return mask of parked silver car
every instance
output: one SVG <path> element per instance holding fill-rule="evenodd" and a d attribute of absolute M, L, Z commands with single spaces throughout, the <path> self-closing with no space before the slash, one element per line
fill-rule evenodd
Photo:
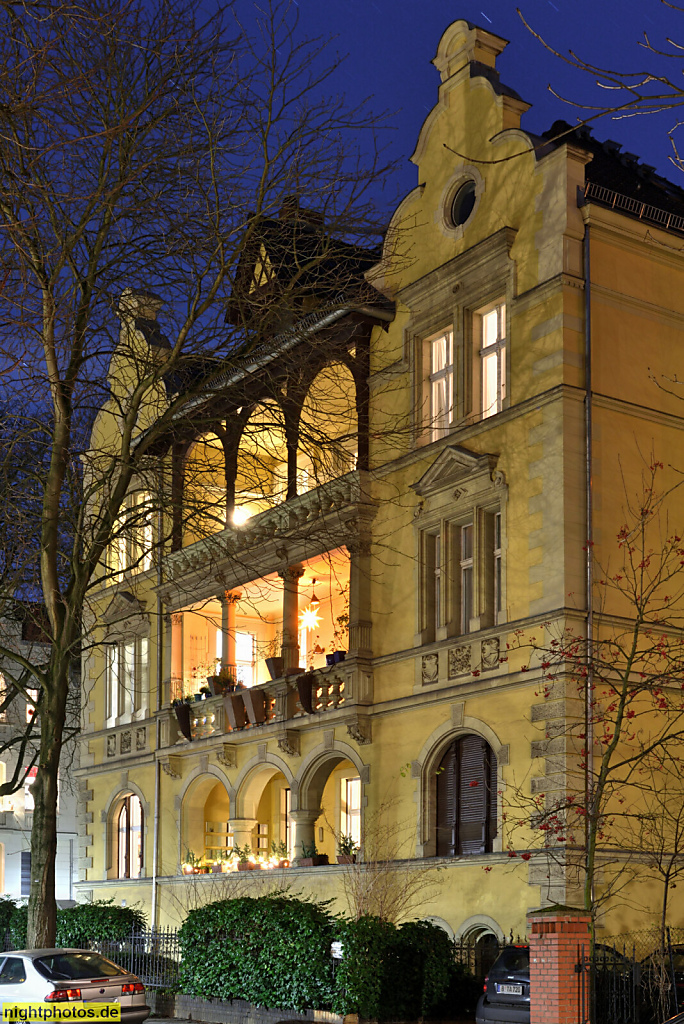
<path fill-rule="evenodd" d="M 121 1019 L 129 1024 L 141 1024 L 151 1013 L 150 1007 L 146 1005 L 144 986 L 138 978 L 97 953 L 84 949 L 46 949 L 10 951 L 0 955 L 0 1017 L 2 1005 L 6 1003 L 49 1002 L 119 1003 L 121 1007 Z"/>

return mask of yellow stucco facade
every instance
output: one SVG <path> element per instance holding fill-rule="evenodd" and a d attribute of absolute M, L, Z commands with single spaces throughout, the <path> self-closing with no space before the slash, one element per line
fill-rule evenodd
<path fill-rule="evenodd" d="M 318 370 L 302 420 L 311 424 L 297 456 L 298 496 L 284 486 L 288 470 L 287 431 L 265 398 L 245 420 L 243 398 L 233 400 L 240 423 L 233 522 L 211 528 L 211 510 L 185 517 L 177 549 L 104 580 L 93 601 L 92 643 L 84 656 L 85 711 L 80 775 L 82 896 L 138 903 L 161 924 L 175 924 L 196 902 L 286 884 L 346 908 L 344 875 L 355 869 L 335 864 L 337 834 L 375 829 L 392 828 L 405 872 L 435 869 L 415 916 L 437 918 L 456 934 L 523 932 L 526 912 L 547 902 L 577 903 L 571 874 L 539 853 L 515 803 L 553 788 L 563 770 L 565 704 L 544 699 L 542 673 L 516 645 L 518 633 L 544 635 L 569 622 L 581 633 L 586 619 L 587 309 L 591 320 L 593 539 L 597 563 L 608 559 L 624 516 L 625 494 L 634 495 L 652 456 L 677 470 L 684 466 L 684 405 L 658 381 L 684 375 L 684 352 L 678 346 L 684 321 L 684 262 L 680 236 L 603 202 L 578 203 L 593 154 L 575 135 L 555 141 L 530 136 L 519 127 L 528 105 L 497 79 L 496 59 L 506 42 L 459 20 L 445 30 L 434 61 L 442 82 L 413 154 L 418 184 L 394 213 L 381 258 L 365 279 L 394 308 L 363 312 L 361 334 L 345 336 Z M 209 865 L 232 846 L 251 846 L 255 856 L 282 842 L 295 857 L 313 840 L 330 865 L 183 875 L 188 859 Z M 185 493 L 224 494 L 223 456 L 207 424 L 182 455 L 191 470 Z M 219 663 L 230 666 L 247 689 L 190 704 L 190 740 L 184 737 L 170 699 L 196 690 Z M 612 933 L 650 922 L 658 901 L 658 884 L 643 877 L 637 899 L 607 905 L 599 925 Z M 369 383 L 369 448 L 363 459 L 350 432 L 361 381 Z M 317 427 L 339 441 L 335 458 L 316 460 Z M 111 408 L 97 421 L 94 445 L 112 444 Z M 318 605 L 315 629 L 299 628 L 315 597 Z M 346 659 L 326 667 L 324 654 L 343 649 Z M 265 658 L 284 657 L 270 679 Z M 469 803 L 478 787 L 488 795 L 481 805 Z M 129 834 L 121 836 L 125 800 Z M 369 366 L 359 370 L 366 341 Z"/>

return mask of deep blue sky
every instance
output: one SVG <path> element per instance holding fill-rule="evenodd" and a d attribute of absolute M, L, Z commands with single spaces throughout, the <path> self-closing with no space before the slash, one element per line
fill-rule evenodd
<path fill-rule="evenodd" d="M 580 114 L 550 94 L 548 84 L 571 97 L 592 101 L 598 94 L 590 78 L 568 68 L 550 53 L 526 30 L 515 10 L 519 5 L 528 22 L 563 54 L 572 48 L 586 59 L 621 70 L 662 69 L 665 63 L 638 46 L 645 30 L 661 49 L 669 36 L 684 45 L 684 15 L 667 8 L 657 0 L 403 0 L 296 0 L 300 15 L 300 27 L 305 35 L 336 35 L 334 46 L 348 57 L 337 83 L 354 102 L 369 96 L 375 109 L 393 110 L 392 152 L 405 158 L 395 180 L 396 190 L 403 195 L 417 183 L 416 170 L 409 161 L 421 124 L 436 100 L 439 75 L 432 62 L 442 31 L 460 16 L 485 27 L 511 41 L 497 63 L 503 81 L 533 105 L 521 124 L 533 132 L 545 129 L 559 116 L 571 122 Z M 684 183 L 684 175 L 667 160 L 671 149 L 666 132 L 677 119 L 671 112 L 658 118 L 604 119 L 593 128 L 597 138 L 613 138 L 670 179 Z M 668 62 L 670 76 L 683 80 L 684 59 Z"/>

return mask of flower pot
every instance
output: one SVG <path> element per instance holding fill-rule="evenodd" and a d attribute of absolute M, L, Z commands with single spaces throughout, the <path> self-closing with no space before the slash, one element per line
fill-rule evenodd
<path fill-rule="evenodd" d="M 284 661 L 282 657 L 270 657 L 265 659 L 266 666 L 272 680 L 283 676 Z"/>
<path fill-rule="evenodd" d="M 326 661 L 326 666 L 332 666 L 335 662 L 335 657 L 333 653 L 329 653 L 325 655 Z"/>
<path fill-rule="evenodd" d="M 222 869 L 222 868 L 221 864 L 213 864 L 211 868 L 211 873 L 221 873 Z"/>
<path fill-rule="evenodd" d="M 356 863 L 356 854 L 337 854 L 337 864 L 352 864 Z"/>
<path fill-rule="evenodd" d="M 201 702 L 204 698 L 205 695 L 201 693 L 196 693 L 194 696 L 194 701 L 197 702 Z"/>
<path fill-rule="evenodd" d="M 237 867 L 238 871 L 249 871 L 257 869 L 258 865 L 249 861 L 243 863 L 239 861 Z"/>
<path fill-rule="evenodd" d="M 243 690 L 242 697 L 250 723 L 255 726 L 265 723 L 267 718 L 266 701 L 266 695 L 264 691 L 248 689 Z"/>
<path fill-rule="evenodd" d="M 228 721 L 232 730 L 237 730 L 242 729 L 247 725 L 246 711 L 243 699 L 243 693 L 230 693 L 224 695 L 223 700 L 224 710 Z"/>
<path fill-rule="evenodd" d="M 317 687 L 316 678 L 313 673 L 306 673 L 297 677 L 297 687 L 300 703 L 306 714 L 314 714 L 315 710 L 313 705 L 315 690 Z"/>
<path fill-rule="evenodd" d="M 308 867 L 326 865 L 329 863 L 328 855 L 323 854 L 319 854 L 313 857 L 303 857 L 298 859 L 298 865 L 302 867 Z"/>
<path fill-rule="evenodd" d="M 182 734 L 188 741 L 192 742 L 190 707 L 187 703 L 182 703 L 174 706 L 174 711 L 177 718 L 179 728 Z"/>
<path fill-rule="evenodd" d="M 346 651 L 334 651 L 333 654 L 333 663 L 336 664 L 345 661 L 346 655 Z"/>
<path fill-rule="evenodd" d="M 224 690 L 224 682 L 217 676 L 209 676 L 207 679 L 207 684 L 211 691 L 213 696 L 219 696 L 223 694 Z"/>
<path fill-rule="evenodd" d="M 285 868 L 289 868 L 290 866 L 290 861 L 286 859 L 281 859 L 278 863 L 278 868 L 284 869 Z"/>

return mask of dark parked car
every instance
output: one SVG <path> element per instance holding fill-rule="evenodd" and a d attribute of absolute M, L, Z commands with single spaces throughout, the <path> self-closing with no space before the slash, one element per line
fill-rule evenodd
<path fill-rule="evenodd" d="M 476 1013 L 476 1024 L 530 1024 L 530 994 L 529 945 L 511 945 L 505 947 L 490 969 L 485 981 L 484 992 L 478 1002 Z"/>

